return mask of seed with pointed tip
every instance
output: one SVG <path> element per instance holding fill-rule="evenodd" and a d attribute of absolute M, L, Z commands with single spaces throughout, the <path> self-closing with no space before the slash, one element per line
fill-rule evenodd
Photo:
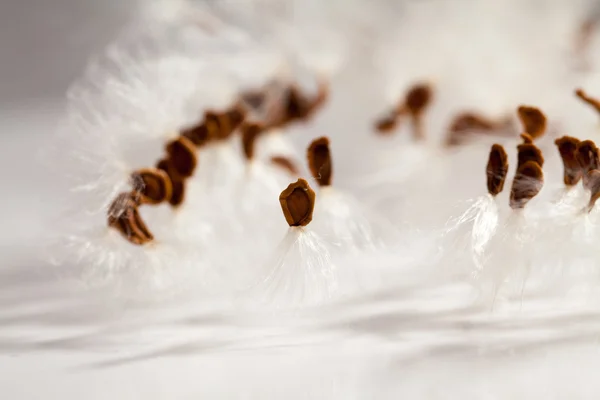
<path fill-rule="evenodd" d="M 315 198 L 315 193 L 309 185 L 307 181 L 303 179 L 298 179 L 298 182 L 292 183 L 280 194 L 279 199 L 284 216 L 289 226 L 307 226 L 311 221 L 314 208 Z"/>
<path fill-rule="evenodd" d="M 318 182 L 320 186 L 327 186 L 331 185 L 332 171 L 332 164 L 329 143 L 329 139 L 326 137 L 322 137 L 314 140 L 310 144 L 307 152 L 308 164 L 314 179 Z"/>
<path fill-rule="evenodd" d="M 247 160 L 253 160 L 255 153 L 255 146 L 256 140 L 260 134 L 264 132 L 264 128 L 262 124 L 258 123 L 244 122 L 241 127 L 242 139 L 242 146 L 244 154 Z"/>
<path fill-rule="evenodd" d="M 583 89 L 579 88 L 575 90 L 575 95 L 584 102 L 591 106 L 593 108 L 598 112 L 600 113 L 600 101 L 586 94 Z"/>
<path fill-rule="evenodd" d="M 488 192 L 493 196 L 495 196 L 501 192 L 502 192 L 508 171 L 508 157 L 504 148 L 498 144 L 494 144 L 491 148 L 486 169 L 487 183 Z"/>
<path fill-rule="evenodd" d="M 275 165 L 286 170 L 290 175 L 295 176 L 299 175 L 299 171 L 295 164 L 294 165 L 293 161 L 286 157 L 282 156 L 274 156 L 271 158 L 271 162 Z"/>

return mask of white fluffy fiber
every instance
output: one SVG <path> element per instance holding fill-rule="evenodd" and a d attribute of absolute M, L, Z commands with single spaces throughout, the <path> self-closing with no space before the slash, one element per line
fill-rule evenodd
<path fill-rule="evenodd" d="M 484 346 L 500 346 L 502 324 L 479 327 L 482 318 L 523 321 L 525 312 L 551 312 L 562 304 L 598 304 L 600 269 L 597 252 L 600 235 L 599 211 L 582 215 L 580 205 L 585 205 L 590 194 L 579 188 L 563 195 L 561 162 L 552 140 L 565 134 L 584 139 L 598 139 L 597 115 L 572 94 L 580 84 L 592 95 L 600 96 L 599 63 L 592 50 L 592 70 L 581 71 L 572 65 L 576 30 L 589 4 L 584 1 L 408 1 L 394 5 L 383 2 L 312 2 L 225 2 L 213 8 L 202 2 L 159 2 L 99 60 L 72 89 L 67 115 L 56 140 L 60 174 L 72 178 L 73 190 L 65 194 L 67 209 L 52 247 L 57 263 L 73 265 L 87 283 L 120 288 L 120 295 L 150 297 L 183 292 L 233 304 L 231 312 L 249 316 L 265 304 L 285 311 L 290 306 L 323 307 L 325 320 L 333 304 L 344 304 L 347 311 L 359 306 L 362 298 L 398 291 L 410 281 L 403 304 L 426 323 L 420 329 L 401 326 L 390 336 L 428 348 L 427 334 L 448 335 L 448 346 L 467 346 L 457 325 L 473 323 L 472 339 Z M 190 180 L 187 200 L 176 212 L 165 205 L 142 207 L 143 218 L 158 240 L 149 246 L 134 247 L 106 226 L 106 209 L 115 195 L 127 189 L 129 172 L 153 165 L 161 156 L 165 142 L 181 129 L 198 121 L 205 109 L 229 106 L 238 92 L 267 83 L 273 78 L 301 81 L 309 89 L 323 75 L 331 81 L 331 99 L 309 124 L 298 124 L 259 143 L 259 159 L 249 166 L 243 158 L 236 134 L 230 141 L 201 149 L 196 174 Z M 443 148 L 444 135 L 454 114 L 471 109 L 491 117 L 513 115 L 520 104 L 538 105 L 549 118 L 548 132 L 538 143 L 546 159 L 543 190 L 521 213 L 508 208 L 508 194 L 515 171 L 517 138 L 483 136 L 455 149 Z M 305 148 L 313 137 L 329 135 L 333 148 L 334 187 L 318 191 L 313 224 L 288 230 L 277 197 L 296 178 L 272 167 L 266 156 L 289 153 L 305 164 Z M 425 116 L 427 141 L 413 143 L 405 126 L 391 138 L 375 135 L 372 121 L 416 81 L 432 82 L 435 100 Z M 496 200 L 486 195 L 485 170 L 490 144 L 503 143 L 511 159 L 504 192 Z M 441 299 L 434 308 L 448 303 L 450 310 L 427 311 L 427 293 Z M 519 346 L 519 340 L 506 339 L 507 346 Z M 461 307 L 477 310 L 460 315 Z M 416 393 L 410 385 L 403 392 Z M 257 24 L 256 14 L 265 18 Z"/>

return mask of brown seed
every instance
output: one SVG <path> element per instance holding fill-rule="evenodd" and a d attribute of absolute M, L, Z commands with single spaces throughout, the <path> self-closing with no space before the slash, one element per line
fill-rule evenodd
<path fill-rule="evenodd" d="M 538 108 L 529 106 L 520 106 L 517 111 L 520 120 L 523 126 L 523 130 L 527 133 L 534 139 L 541 137 L 544 133 L 546 129 L 547 120 L 545 115 Z"/>
<path fill-rule="evenodd" d="M 585 140 L 578 144 L 576 154 L 576 158 L 578 162 L 581 169 L 583 184 L 584 188 L 590 189 L 589 184 L 588 173 L 593 170 L 600 168 L 600 162 L 599 151 L 597 147 L 593 141 L 589 140 Z"/>
<path fill-rule="evenodd" d="M 180 137 L 167 144 L 166 149 L 170 162 L 176 172 L 180 177 L 185 178 L 192 176 L 197 165 L 196 150 L 192 142 L 184 137 Z"/>
<path fill-rule="evenodd" d="M 283 156 L 274 156 L 270 159 L 273 164 L 286 170 L 293 176 L 297 176 L 299 175 L 299 171 L 298 169 L 291 159 L 288 158 Z"/>
<path fill-rule="evenodd" d="M 197 147 L 202 147 L 209 142 L 211 138 L 210 139 L 209 131 L 207 127 L 203 122 L 193 127 L 186 129 L 181 132 L 181 135 L 191 141 Z"/>
<path fill-rule="evenodd" d="M 108 212 L 108 225 L 120 232 L 122 236 L 132 243 L 138 245 L 142 245 L 154 240 L 153 236 L 144 223 L 139 214 L 137 205 L 131 193 L 120 193 L 109 207 Z"/>
<path fill-rule="evenodd" d="M 152 168 L 145 168 L 134 172 L 131 177 L 134 189 L 135 192 L 139 194 L 139 202 L 142 204 L 148 204 L 155 205 L 170 200 L 172 193 L 172 183 L 167 173 L 163 170 Z"/>
<path fill-rule="evenodd" d="M 313 178 L 318 182 L 320 186 L 327 186 L 331 185 L 332 173 L 332 165 L 329 144 L 329 140 L 326 136 L 313 140 L 309 146 L 307 153 L 308 165 L 311 171 Z"/>
<path fill-rule="evenodd" d="M 209 140 L 220 140 L 223 136 L 221 131 L 219 115 L 216 111 L 207 110 L 204 114 L 204 124 L 208 132 L 208 136 Z"/>
<path fill-rule="evenodd" d="M 576 96 L 586 103 L 592 107 L 598 112 L 600 113 L 600 101 L 594 98 L 589 96 L 580 88 L 577 88 L 575 92 Z"/>
<path fill-rule="evenodd" d="M 518 157 L 517 170 L 528 161 L 533 161 L 537 163 L 542 168 L 544 164 L 544 159 L 541 151 L 538 147 L 533 144 L 529 143 L 524 143 L 517 146 L 518 152 Z"/>
<path fill-rule="evenodd" d="M 168 203 L 172 206 L 176 207 L 182 204 L 185 198 L 185 179 L 179 176 L 175 168 L 169 160 L 163 159 L 158 162 L 156 166 L 157 168 L 166 172 L 170 179 L 172 187 L 172 193 Z"/>
<path fill-rule="evenodd" d="M 431 103 L 432 97 L 432 90 L 430 86 L 426 84 L 416 84 L 409 89 L 405 97 L 405 105 L 409 113 L 413 115 L 417 115 L 422 114 L 427 107 Z"/>
<path fill-rule="evenodd" d="M 384 116 L 378 119 L 375 123 L 375 128 L 379 133 L 384 134 L 389 134 L 396 129 L 397 123 L 399 118 L 396 112 L 389 112 Z"/>
<path fill-rule="evenodd" d="M 486 169 L 488 191 L 493 197 L 500 193 L 503 189 L 508 170 L 508 157 L 504 148 L 498 144 L 494 144 L 491 148 Z"/>
<path fill-rule="evenodd" d="M 446 145 L 451 146 L 461 145 L 469 137 L 467 136 L 473 133 L 497 133 L 501 132 L 507 128 L 510 122 L 505 120 L 496 121 L 486 117 L 478 113 L 469 111 L 458 114 L 453 120 L 450 125 L 446 142 Z"/>
<path fill-rule="evenodd" d="M 255 154 L 255 144 L 256 140 L 259 136 L 264 130 L 262 124 L 258 123 L 244 122 L 241 127 L 242 139 L 242 145 L 244 154 L 247 160 L 249 161 L 253 159 Z"/>
<path fill-rule="evenodd" d="M 576 156 L 577 154 L 577 148 L 580 141 L 574 137 L 564 136 L 554 141 L 559 151 L 563 164 L 564 169 L 563 178 L 564 184 L 568 186 L 574 186 L 581 180 L 582 174 L 582 170 Z"/>
<path fill-rule="evenodd" d="M 513 180 L 510 197 L 510 207 L 514 209 L 519 209 L 524 208 L 527 203 L 540 192 L 543 186 L 543 172 L 540 165 L 533 161 L 526 161 L 518 170 Z"/>
<path fill-rule="evenodd" d="M 291 226 L 305 226 L 311 223 L 315 200 L 315 193 L 310 187 L 307 181 L 303 179 L 298 179 L 298 181 L 289 185 L 280 195 L 279 198 L 283 213 L 287 222 Z"/>
<path fill-rule="evenodd" d="M 588 173 L 589 184 L 589 188 L 591 192 L 590 199 L 588 205 L 588 210 L 591 211 L 595 205 L 596 201 L 600 198 L 600 170 L 593 170 Z"/>

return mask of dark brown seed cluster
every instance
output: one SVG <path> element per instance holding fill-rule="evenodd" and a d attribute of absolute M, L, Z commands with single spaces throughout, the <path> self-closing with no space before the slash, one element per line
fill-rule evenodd
<path fill-rule="evenodd" d="M 375 128 L 379 133 L 388 134 L 395 130 L 400 119 L 405 116 L 408 116 L 411 122 L 413 137 L 416 139 L 422 139 L 425 137 L 424 126 L 424 113 L 431 103 L 433 96 L 433 91 L 430 85 L 423 83 L 419 83 L 409 88 L 402 102 L 392 110 L 387 112 L 384 116 L 375 121 Z"/>
<path fill-rule="evenodd" d="M 488 192 L 493 196 L 495 196 L 502 192 L 508 171 L 508 157 L 504 147 L 498 144 L 494 144 L 491 148 L 486 169 L 487 183 Z"/>
<path fill-rule="evenodd" d="M 329 143 L 329 139 L 326 137 L 321 137 L 312 141 L 308 148 L 307 153 L 308 165 L 313 177 L 322 187 L 331 185 L 332 173 L 332 166 Z"/>
<path fill-rule="evenodd" d="M 167 201 L 173 208 L 181 205 L 185 198 L 186 180 L 194 174 L 198 162 L 197 155 L 197 149 L 212 141 L 226 140 L 244 122 L 245 112 L 243 108 L 237 104 L 221 113 L 209 111 L 205 113 L 203 121 L 196 126 L 182 130 L 177 138 L 167 143 L 165 147 L 165 155 L 156 164 L 155 168 L 146 168 L 133 172 L 131 176 L 132 191 L 128 193 L 122 193 L 112 202 L 108 212 L 108 225 L 116 229 L 130 242 L 137 245 L 143 245 L 153 240 L 153 236 L 142 220 L 138 209 L 140 205 L 157 205 Z"/>
<path fill-rule="evenodd" d="M 309 185 L 307 181 L 303 179 L 298 179 L 296 183 L 292 183 L 280 194 L 279 199 L 284 216 L 289 226 L 293 227 L 304 226 L 308 225 L 312 220 L 312 216 L 314 208 L 315 198 L 315 193 Z"/>

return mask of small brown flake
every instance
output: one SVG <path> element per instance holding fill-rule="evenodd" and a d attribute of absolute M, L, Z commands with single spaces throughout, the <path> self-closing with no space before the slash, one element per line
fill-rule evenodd
<path fill-rule="evenodd" d="M 504 148 L 498 144 L 494 144 L 491 148 L 486 169 L 487 183 L 488 192 L 493 196 L 495 196 L 501 192 L 502 192 L 508 171 L 508 157 Z"/>
<path fill-rule="evenodd" d="M 241 127 L 242 139 L 242 146 L 245 157 L 249 161 L 253 159 L 255 154 L 255 146 L 256 140 L 260 134 L 264 132 L 264 128 L 262 124 L 256 123 L 245 122 Z"/>
<path fill-rule="evenodd" d="M 307 152 L 308 164 L 314 179 L 318 182 L 320 186 L 327 186 L 331 185 L 332 173 L 332 166 L 329 143 L 329 139 L 326 137 L 322 137 L 314 140 L 310 144 Z"/>
<path fill-rule="evenodd" d="M 311 223 L 315 200 L 315 193 L 310 187 L 307 181 L 303 179 L 298 179 L 297 182 L 291 184 L 280 194 L 279 199 L 283 213 L 288 224 L 293 227 L 298 226 L 305 226 Z"/>
<path fill-rule="evenodd" d="M 281 168 L 286 170 L 289 174 L 293 176 L 297 176 L 299 175 L 299 171 L 295 164 L 294 163 L 290 158 L 282 156 L 273 156 L 271 159 L 271 163 Z"/>
<path fill-rule="evenodd" d="M 575 91 L 576 96 L 586 103 L 592 107 L 599 113 L 600 113 L 600 101 L 586 94 L 583 89 L 579 88 Z"/>
<path fill-rule="evenodd" d="M 405 97 L 405 101 L 404 106 L 411 117 L 411 121 L 413 132 L 413 137 L 418 140 L 425 138 L 423 115 L 426 109 L 430 104 L 432 100 L 432 90 L 430 86 L 426 84 L 417 84 L 410 88 Z"/>
<path fill-rule="evenodd" d="M 393 132 L 396 128 L 399 117 L 395 111 L 392 111 L 383 116 L 375 121 L 375 128 L 379 133 L 384 134 L 389 134 Z"/>
<path fill-rule="evenodd" d="M 600 198 L 600 170 L 593 170 L 588 173 L 589 186 L 590 192 L 591 190 L 590 199 L 588 205 L 588 211 L 591 211 L 595 205 L 596 201 Z"/>

